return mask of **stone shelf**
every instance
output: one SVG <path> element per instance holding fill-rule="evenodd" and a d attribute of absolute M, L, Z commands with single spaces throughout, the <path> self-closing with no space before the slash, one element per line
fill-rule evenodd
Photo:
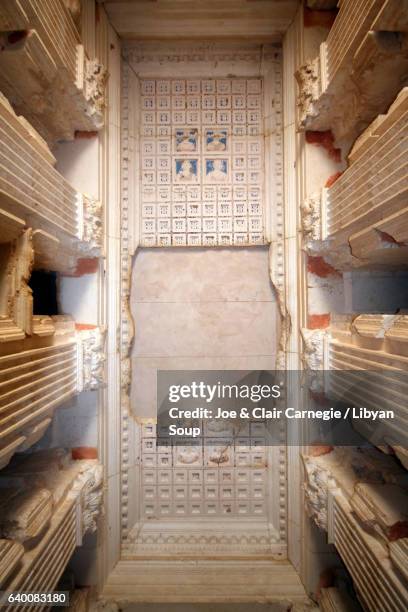
<path fill-rule="evenodd" d="M 64 316 L 35 317 L 32 336 L 23 341 L 6 345 L 0 357 L 0 468 L 7 465 L 14 453 L 26 450 L 40 439 L 49 425 L 56 408 L 82 390 L 96 389 L 103 380 L 103 335 L 98 328 L 76 332 L 74 321 Z M 35 334 L 40 328 L 40 335 Z"/>
<path fill-rule="evenodd" d="M 39 0 L 5 0 L 0 9 L 0 30 L 3 34 L 4 42 L 0 55 L 0 88 L 10 100 L 18 113 L 24 115 L 49 143 L 53 143 L 58 140 L 72 139 L 76 130 L 93 131 L 102 127 L 104 118 L 104 95 L 106 72 L 96 59 L 87 57 L 76 26 L 69 11 L 62 0 L 50 0 L 46 2 Z"/>
<path fill-rule="evenodd" d="M 347 592 L 335 587 L 329 587 L 327 588 L 322 588 L 319 599 L 319 609 L 323 612 L 356 612 L 356 603 Z"/>
<path fill-rule="evenodd" d="M 369 406 L 381 410 L 392 405 L 396 419 L 362 420 L 353 419 L 353 426 L 377 447 L 392 447 L 403 463 L 408 466 L 408 452 L 402 448 L 401 441 L 408 440 L 408 415 L 406 401 L 406 382 L 408 370 L 408 315 L 359 315 L 348 329 L 338 330 L 333 326 L 325 344 L 325 370 L 338 371 L 347 370 L 349 379 L 354 371 L 356 384 L 347 390 L 337 388 L 339 381 L 335 379 L 333 383 L 328 376 L 327 389 L 330 396 L 341 397 L 353 406 Z M 378 378 L 378 384 L 374 386 L 372 380 L 359 385 L 359 373 L 369 370 L 375 371 Z M 387 372 L 401 374 L 390 389 L 390 381 Z"/>
<path fill-rule="evenodd" d="M 302 208 L 304 234 L 308 239 L 327 241 L 327 251 L 338 255 L 340 260 L 353 265 L 395 265 L 406 264 L 408 252 L 408 208 L 406 204 L 408 193 L 408 174 L 405 161 L 408 150 L 408 88 L 404 87 L 401 91 L 387 113 L 378 117 L 357 140 L 349 154 L 349 166 L 330 188 L 323 190 L 322 197 L 309 198 Z"/>
<path fill-rule="evenodd" d="M 38 252 L 43 258 L 47 255 L 54 263 L 53 270 L 68 271 L 74 269 L 77 257 L 94 257 L 100 255 L 102 244 L 102 212 L 100 203 L 92 198 L 77 192 L 59 173 L 54 166 L 55 160 L 43 139 L 37 134 L 24 118 L 17 116 L 4 96 L 0 96 L 0 137 L 1 143 L 0 162 L 1 166 L 0 183 L 0 205 L 7 220 L 8 231 L 4 231 L 5 239 L 14 237 L 11 226 L 31 227 L 35 230 Z M 15 228 L 14 235 L 19 232 Z"/>
<path fill-rule="evenodd" d="M 3 569 L 0 579 L 3 590 L 26 592 L 49 592 L 54 590 L 76 546 L 81 545 L 84 533 L 96 531 L 102 495 L 103 470 L 96 460 L 71 461 L 70 453 L 62 449 L 52 449 L 14 458 L 12 464 L 0 474 L 0 505 L 1 509 L 0 528 L 1 537 L 0 544 L 2 550 L 6 548 L 9 555 L 13 554 L 13 565 Z M 12 605 L 4 609 L 17 610 L 27 609 L 24 604 Z M 48 606 L 35 608 L 41 610 Z"/>
<path fill-rule="evenodd" d="M 397 0 L 342 0 L 338 3 L 339 12 L 326 40 L 321 44 L 319 56 L 300 67 L 296 74 L 299 87 L 298 105 L 299 111 L 299 127 L 304 130 L 333 131 L 337 144 L 347 151 L 364 128 L 380 113 L 384 113 L 399 91 L 408 67 L 408 21 L 406 17 L 406 4 Z"/>
<path fill-rule="evenodd" d="M 401 566 L 406 567 L 408 561 L 405 532 L 408 496 L 406 472 L 395 460 L 372 448 L 338 447 L 331 451 L 329 446 L 329 452 L 316 457 L 312 449 L 311 454 L 303 456 L 306 475 L 305 489 L 306 503 L 309 514 L 320 528 L 327 531 L 329 543 L 334 544 L 352 577 L 356 591 L 364 609 L 395 611 L 406 609 L 408 602 L 408 586 L 405 576 L 399 572 Z"/>
<path fill-rule="evenodd" d="M 354 582 L 355 587 L 361 599 L 368 609 L 397 611 L 406 609 L 408 602 L 408 590 L 406 584 L 402 581 L 392 565 L 387 555 L 386 550 L 375 538 L 362 528 L 354 517 L 349 504 L 342 494 L 334 495 L 332 504 L 333 522 L 332 540 L 344 562 L 349 570 Z"/>

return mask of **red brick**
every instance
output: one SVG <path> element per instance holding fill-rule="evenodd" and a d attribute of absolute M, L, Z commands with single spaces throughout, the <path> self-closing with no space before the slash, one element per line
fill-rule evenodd
<path fill-rule="evenodd" d="M 406 521 L 400 521 L 392 525 L 392 526 L 388 534 L 388 538 L 390 541 L 394 541 L 399 539 L 408 537 L 408 522 Z"/>
<path fill-rule="evenodd" d="M 327 588 L 332 586 L 335 582 L 335 576 L 334 571 L 330 568 L 328 568 L 321 573 L 319 577 L 319 581 L 318 582 L 316 595 L 319 598 L 321 591 L 322 588 Z"/>
<path fill-rule="evenodd" d="M 305 132 L 306 142 L 311 145 L 320 146 L 326 150 L 330 158 L 334 160 L 337 164 L 341 162 L 341 149 L 335 147 L 334 142 L 334 136 L 330 130 L 324 131 L 313 131 L 309 130 Z"/>
<path fill-rule="evenodd" d="M 73 277 L 78 277 L 82 276 L 86 274 L 92 274 L 97 272 L 99 267 L 99 262 L 98 258 L 79 258 L 77 261 L 77 266 L 74 272 L 69 274 L 65 274 L 64 276 Z"/>
<path fill-rule="evenodd" d="M 313 10 L 306 7 L 304 9 L 304 27 L 321 27 L 329 29 L 331 28 L 335 19 L 337 14 L 337 10 Z"/>
<path fill-rule="evenodd" d="M 337 179 L 344 173 L 339 171 L 329 177 L 325 184 L 326 189 L 327 188 L 330 188 L 337 180 Z"/>
<path fill-rule="evenodd" d="M 330 324 L 330 313 L 326 313 L 322 314 L 312 314 L 308 315 L 308 329 L 323 329 L 327 328 Z"/>
<path fill-rule="evenodd" d="M 327 262 L 326 262 L 322 256 L 308 256 L 307 265 L 308 272 L 322 278 L 326 278 L 330 276 L 341 276 L 341 273 L 332 266 Z"/>
<path fill-rule="evenodd" d="M 97 447 L 75 447 L 71 449 L 72 459 L 74 460 L 95 459 L 99 458 L 98 457 Z"/>
<path fill-rule="evenodd" d="M 98 132 L 96 131 L 90 131 L 76 130 L 74 135 L 75 139 L 90 139 L 94 138 L 98 136 Z"/>
<path fill-rule="evenodd" d="M 310 391 L 310 396 L 313 401 L 317 404 L 324 407 L 327 407 L 331 405 L 331 403 L 327 397 L 323 392 Z"/>

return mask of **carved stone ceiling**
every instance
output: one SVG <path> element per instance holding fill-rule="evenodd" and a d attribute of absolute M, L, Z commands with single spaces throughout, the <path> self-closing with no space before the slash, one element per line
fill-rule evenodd
<path fill-rule="evenodd" d="M 221 2 L 217 0 L 101 0 L 116 31 L 122 38 L 144 40 L 204 39 L 235 40 L 243 39 L 264 42 L 276 42 L 280 40 L 292 21 L 300 0 L 225 0 Z"/>

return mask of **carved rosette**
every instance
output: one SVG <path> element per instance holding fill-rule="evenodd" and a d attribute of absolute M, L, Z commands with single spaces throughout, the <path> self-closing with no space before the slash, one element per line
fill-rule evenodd
<path fill-rule="evenodd" d="M 85 57 L 84 78 L 84 96 L 88 104 L 88 113 L 94 121 L 97 127 L 102 127 L 104 120 L 104 112 L 106 104 L 105 97 L 105 90 L 108 74 L 107 72 L 97 59 L 89 60 Z"/>
<path fill-rule="evenodd" d="M 299 86 L 299 92 L 297 100 L 297 104 L 299 111 L 299 127 L 305 128 L 308 117 L 313 117 L 317 115 L 317 110 L 313 107 L 321 95 L 320 58 L 318 55 L 317 57 L 307 62 L 298 69 L 295 73 L 295 77 Z"/>
<path fill-rule="evenodd" d="M 93 329 L 81 331 L 79 335 L 78 348 L 78 392 L 97 389 L 105 383 L 104 364 L 106 359 L 105 348 L 105 343 L 106 329 L 98 327 Z"/>

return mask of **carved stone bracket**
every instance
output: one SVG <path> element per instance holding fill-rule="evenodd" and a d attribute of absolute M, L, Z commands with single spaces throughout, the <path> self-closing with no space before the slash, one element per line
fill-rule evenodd
<path fill-rule="evenodd" d="M 1 589 L 40 591 L 44 586 L 44 571 L 51 589 L 55 588 L 68 558 L 72 555 L 76 546 L 82 543 L 83 535 L 96 530 L 102 503 L 103 487 L 103 469 L 97 460 L 73 460 L 70 452 L 64 449 L 54 448 L 19 456 L 13 465 L 2 471 L 0 479 L 0 583 Z"/>
<path fill-rule="evenodd" d="M 100 256 L 103 248 L 103 207 L 101 201 L 86 194 L 77 193 L 77 201 L 79 217 L 82 221 L 78 236 L 82 242 L 79 246 L 79 250 L 95 257 Z"/>
<path fill-rule="evenodd" d="M 311 241 L 318 241 L 322 239 L 322 196 L 320 191 L 311 195 L 304 200 L 300 207 L 301 217 L 301 226 L 303 238 L 306 248 L 309 246 Z"/>
<path fill-rule="evenodd" d="M 320 57 L 319 56 L 307 62 L 298 69 L 295 73 L 295 77 L 299 86 L 299 92 L 297 100 L 298 111 L 299 111 L 298 119 L 300 127 L 305 128 L 308 118 L 317 116 L 318 111 L 315 107 L 316 102 L 318 101 L 321 94 Z"/>
<path fill-rule="evenodd" d="M 309 516 L 313 519 L 317 526 L 327 532 L 328 526 L 328 490 L 336 487 L 336 483 L 327 467 L 322 464 L 319 460 L 309 456 L 302 456 L 305 469 L 305 478 L 304 487 L 306 504 Z"/>
<path fill-rule="evenodd" d="M 78 345 L 78 392 L 89 390 L 94 390 L 103 385 L 105 380 L 104 365 L 106 359 L 105 348 L 105 342 L 106 330 L 100 327 L 89 330 L 84 330 L 79 332 Z"/>
<path fill-rule="evenodd" d="M 77 86 L 82 92 L 87 104 L 86 113 L 91 119 L 97 129 L 103 126 L 104 120 L 104 113 L 106 105 L 105 94 L 105 90 L 108 74 L 100 62 L 96 59 L 89 60 L 86 56 L 83 45 L 77 45 Z"/>
<path fill-rule="evenodd" d="M 325 349 L 325 341 L 328 333 L 323 330 L 316 330 L 302 329 L 301 331 L 303 342 L 303 349 L 302 358 L 304 365 L 309 377 L 308 380 L 309 387 L 311 391 L 320 392 L 324 390 Z"/>
<path fill-rule="evenodd" d="M 84 90 L 85 98 L 88 103 L 88 111 L 90 115 L 95 121 L 96 124 L 104 125 L 103 124 L 105 105 L 105 87 L 108 75 L 107 71 L 104 68 L 96 59 L 91 60 L 86 60 L 85 65 L 85 85 Z"/>
<path fill-rule="evenodd" d="M 82 538 L 87 532 L 94 533 L 97 529 L 98 518 L 101 512 L 103 495 L 103 466 L 96 461 L 87 461 L 77 478 L 73 490 L 73 494 L 78 495 L 77 515 L 78 521 L 78 544 L 82 543 Z"/>
<path fill-rule="evenodd" d="M 11 243 L 1 245 L 2 257 L 2 264 L 0 268 L 0 284 L 1 288 L 0 305 L 0 341 L 10 341 L 23 339 L 26 334 L 31 334 L 33 301 L 32 296 L 32 291 L 28 284 L 33 263 L 34 254 L 32 244 L 32 229 L 23 232 L 21 236 Z"/>

